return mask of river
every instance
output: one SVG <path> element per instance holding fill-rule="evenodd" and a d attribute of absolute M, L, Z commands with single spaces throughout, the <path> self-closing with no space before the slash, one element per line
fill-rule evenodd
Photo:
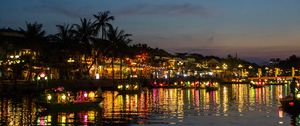
<path fill-rule="evenodd" d="M 152 89 L 154 88 L 145 88 L 140 94 L 132 94 L 120 95 L 115 91 L 103 91 L 104 99 L 100 109 L 93 110 L 45 113 L 43 109 L 35 104 L 35 100 L 37 96 L 28 95 L 5 97 L 0 97 L 0 125 L 10 125 L 14 126 L 21 125 L 105 125 L 149 125 L 153 126 L 160 125 L 215 125 L 230 126 L 234 125 L 239 126 L 267 125 L 271 126 L 280 125 L 293 125 L 298 123 L 298 116 L 292 117 L 280 109 L 279 95 L 287 95 L 289 90 L 287 85 L 272 85 L 261 88 L 252 88 L 246 84 L 234 84 L 230 85 L 221 85 L 219 90 L 208 92 L 202 89 L 162 88 Z"/>

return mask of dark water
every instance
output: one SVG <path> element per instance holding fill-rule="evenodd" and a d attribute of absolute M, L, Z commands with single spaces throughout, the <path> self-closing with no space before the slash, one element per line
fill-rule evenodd
<path fill-rule="evenodd" d="M 10 125 L 14 126 L 19 125 L 89 125 L 137 125 L 141 124 L 146 125 L 218 125 L 226 126 L 239 125 L 267 125 L 271 126 L 278 125 L 290 125 L 298 122 L 299 118 L 297 115 L 291 116 L 280 110 L 279 95 L 286 95 L 288 91 L 288 86 L 269 86 L 262 88 L 253 89 L 246 85 L 241 84 L 239 85 L 222 85 L 218 91 L 208 92 L 204 90 L 174 88 L 172 89 L 144 89 L 143 93 L 132 95 L 118 95 L 118 92 L 106 91 L 102 94 L 105 98 L 101 108 L 96 110 L 91 110 L 67 112 L 53 112 L 49 113 L 41 108 L 35 105 L 35 96 L 17 96 L 10 98 L 0 98 L 0 113 L 1 125 Z"/>

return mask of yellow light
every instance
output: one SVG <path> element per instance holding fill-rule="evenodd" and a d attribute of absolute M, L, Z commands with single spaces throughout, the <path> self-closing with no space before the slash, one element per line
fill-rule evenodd
<path fill-rule="evenodd" d="M 118 85 L 118 89 L 122 89 L 123 87 L 123 85 Z"/>
<path fill-rule="evenodd" d="M 66 99 L 66 95 L 64 93 L 62 96 L 62 100 L 65 100 Z"/>
<path fill-rule="evenodd" d="M 70 58 L 66 61 L 69 63 L 73 63 L 75 61 L 71 58 Z"/>
<path fill-rule="evenodd" d="M 138 89 L 138 85 L 136 85 L 135 84 L 134 89 Z"/>
<path fill-rule="evenodd" d="M 10 58 L 14 58 L 13 54 L 12 56 L 11 54 Z"/>
<path fill-rule="evenodd" d="M 47 99 L 50 100 L 52 99 L 52 96 L 49 94 L 48 93 Z"/>
<path fill-rule="evenodd" d="M 126 85 L 127 90 L 129 87 L 129 85 Z"/>
<path fill-rule="evenodd" d="M 249 69 L 252 69 L 254 67 L 250 66 L 249 65 Z"/>
<path fill-rule="evenodd" d="M 283 97 L 280 93 L 279 98 L 281 99 Z"/>
<path fill-rule="evenodd" d="M 96 79 L 100 79 L 100 76 L 98 72 L 96 75 Z"/>
<path fill-rule="evenodd" d="M 300 94 L 295 95 L 298 97 L 296 98 L 300 98 Z"/>
<path fill-rule="evenodd" d="M 19 55 L 16 55 L 15 58 L 19 58 Z"/>
<path fill-rule="evenodd" d="M 237 66 L 240 68 L 244 67 L 240 64 Z"/>
<path fill-rule="evenodd" d="M 95 97 L 95 93 L 92 91 L 91 91 L 88 96 L 90 97 L 88 98 L 94 98 Z"/>

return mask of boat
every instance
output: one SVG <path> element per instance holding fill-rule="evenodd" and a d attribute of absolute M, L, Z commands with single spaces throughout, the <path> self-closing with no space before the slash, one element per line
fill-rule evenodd
<path fill-rule="evenodd" d="M 282 107 L 286 112 L 294 114 L 295 113 L 299 113 L 300 111 L 300 95 L 299 88 L 300 90 L 300 85 L 296 80 L 294 77 L 293 80 L 290 85 L 290 89 L 294 89 L 295 90 L 291 90 L 290 93 L 292 95 L 290 95 L 283 97 L 280 95 L 279 98 L 280 98 L 279 100 L 282 106 Z"/>
<path fill-rule="evenodd" d="M 206 84 L 204 83 L 200 83 L 197 88 L 198 89 L 206 89 Z"/>
<path fill-rule="evenodd" d="M 214 81 L 208 81 L 206 82 L 201 82 L 198 86 L 197 88 L 200 89 L 206 89 L 206 91 L 214 91 L 219 89 L 219 83 Z"/>
<path fill-rule="evenodd" d="M 48 110 L 62 111 L 63 110 L 87 110 L 100 107 L 103 100 L 104 99 L 99 92 L 103 93 L 101 92 L 103 91 L 76 91 L 78 92 L 72 91 L 66 91 L 63 89 L 58 89 L 60 90 L 54 89 L 49 89 L 51 90 L 46 90 L 44 94 L 42 94 L 40 99 L 37 102 L 36 100 L 36 104 Z"/>
<path fill-rule="evenodd" d="M 280 97 L 280 102 L 282 106 L 281 106 L 283 109 L 285 111 L 292 114 L 296 113 L 300 113 L 300 94 L 298 94 L 295 99 L 293 97 L 289 96 L 281 98 Z"/>
<path fill-rule="evenodd" d="M 206 86 L 206 91 L 214 91 L 218 90 L 218 87 L 216 86 Z"/>
<path fill-rule="evenodd" d="M 118 84 L 117 88 L 118 94 L 137 94 L 141 92 L 142 90 L 140 84 L 139 84 L 136 82 L 132 83 L 130 83 Z"/>
<path fill-rule="evenodd" d="M 250 86 L 254 88 L 261 88 L 266 86 L 266 82 L 262 81 L 250 81 Z"/>

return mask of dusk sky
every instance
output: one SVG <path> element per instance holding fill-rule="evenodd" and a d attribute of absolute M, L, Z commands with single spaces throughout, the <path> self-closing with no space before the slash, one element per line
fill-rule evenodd
<path fill-rule="evenodd" d="M 205 55 L 216 55 L 221 57 L 225 57 L 229 54 L 233 55 L 237 52 L 240 58 L 258 62 L 262 60 L 266 61 L 273 57 L 286 58 L 293 54 L 300 56 L 300 0 L 188 0 L 97 0 L 1 0 L 0 9 L 0 27 L 8 27 L 15 28 L 24 27 L 26 22 L 35 22 L 42 23 L 47 33 L 56 33 L 56 24 L 70 24 L 79 23 L 81 17 L 92 18 L 92 15 L 100 11 L 104 11 L 109 10 L 116 19 L 113 24 L 119 27 L 132 35 L 133 43 L 145 43 L 153 47 L 161 48 L 171 52 L 178 52 L 199 53 Z"/>

